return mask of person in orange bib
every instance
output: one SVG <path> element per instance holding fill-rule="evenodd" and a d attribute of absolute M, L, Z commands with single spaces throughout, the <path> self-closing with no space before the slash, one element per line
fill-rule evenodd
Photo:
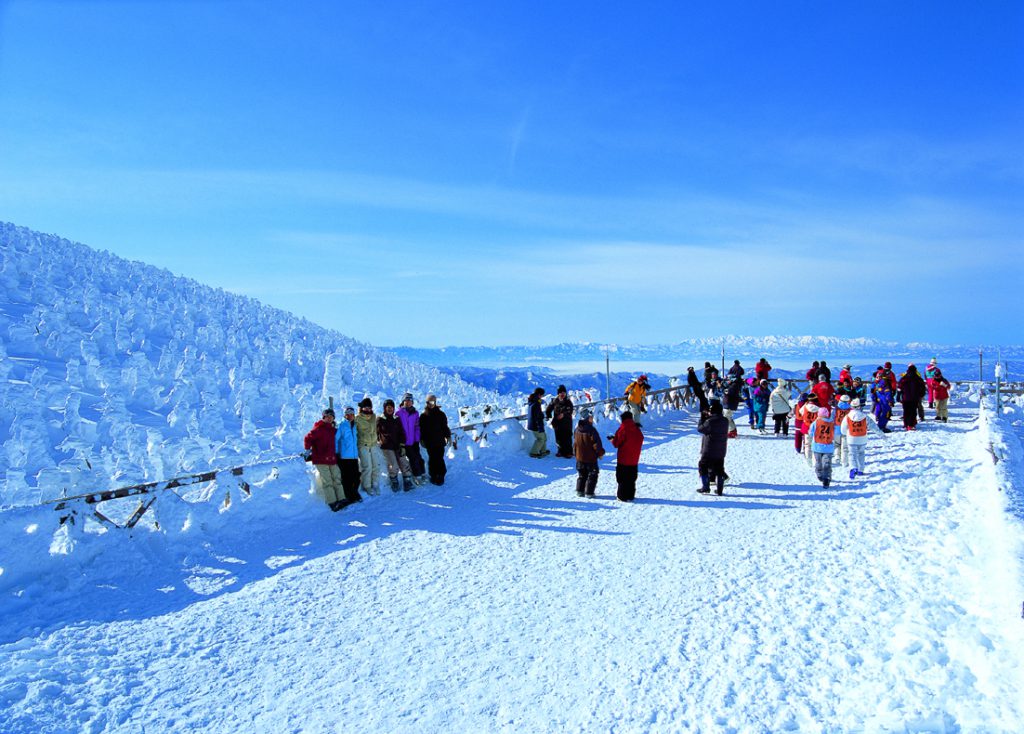
<path fill-rule="evenodd" d="M 852 466 L 850 470 L 850 480 L 859 475 L 864 475 L 865 457 L 868 438 L 868 427 L 869 423 L 867 414 L 862 411 L 860 400 L 856 398 L 851 401 L 851 409 L 842 422 L 841 427 L 847 449 Z"/>
<path fill-rule="evenodd" d="M 835 427 L 834 416 L 826 405 L 817 411 L 815 420 L 810 424 L 809 438 L 811 439 L 815 473 L 824 488 L 828 488 L 831 480 L 832 460 L 835 449 Z"/>

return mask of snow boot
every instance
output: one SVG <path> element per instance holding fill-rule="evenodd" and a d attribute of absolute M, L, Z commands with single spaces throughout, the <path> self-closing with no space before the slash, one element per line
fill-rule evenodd
<path fill-rule="evenodd" d="M 410 475 L 403 475 L 402 482 L 404 491 L 407 492 L 412 490 L 414 486 L 414 478 Z"/>
<path fill-rule="evenodd" d="M 851 480 L 855 478 L 857 474 L 858 473 L 856 469 L 851 469 L 849 473 L 849 477 Z"/>
<path fill-rule="evenodd" d="M 724 476 L 718 476 L 717 479 L 716 491 L 716 495 L 721 496 L 724 490 L 725 478 Z"/>
<path fill-rule="evenodd" d="M 710 477 L 706 474 L 700 474 L 700 478 L 702 483 L 701 487 L 697 489 L 697 492 L 703 494 L 709 494 L 711 490 L 710 489 Z"/>
<path fill-rule="evenodd" d="M 389 477 L 390 486 L 393 492 L 398 492 L 400 489 L 400 483 L 398 477 Z"/>

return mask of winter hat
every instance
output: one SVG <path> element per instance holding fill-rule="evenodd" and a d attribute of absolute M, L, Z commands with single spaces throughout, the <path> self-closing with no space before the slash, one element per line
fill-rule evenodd
<path fill-rule="evenodd" d="M 437 396 L 432 393 L 431 393 L 426 396 L 426 403 L 429 403 L 428 404 L 432 403 L 436 404 L 437 400 Z"/>
<path fill-rule="evenodd" d="M 633 421 L 633 414 L 629 411 L 624 411 L 620 416 L 620 421 L 627 421 L 625 420 Z"/>
<path fill-rule="evenodd" d="M 768 380 L 763 378 L 762 377 L 759 384 L 762 385 L 766 385 L 768 384 Z"/>
<path fill-rule="evenodd" d="M 809 400 L 807 404 L 804 408 L 806 412 L 815 413 L 819 412 L 819 407 L 810 400 Z"/>
<path fill-rule="evenodd" d="M 822 406 L 817 410 L 819 416 L 827 420 L 831 417 L 831 409 L 827 406 Z"/>
<path fill-rule="evenodd" d="M 579 414 L 580 420 L 585 420 L 590 418 L 593 416 L 593 412 L 589 409 L 585 408 L 580 410 Z"/>
<path fill-rule="evenodd" d="M 822 383 L 827 381 L 826 375 L 822 374 L 818 376 L 818 383 Z"/>
<path fill-rule="evenodd" d="M 808 393 L 807 396 L 807 401 L 811 403 L 817 404 L 819 401 L 817 394 L 813 393 Z"/>
<path fill-rule="evenodd" d="M 892 363 L 887 361 L 884 365 L 885 369 L 891 369 L 892 367 Z"/>
<path fill-rule="evenodd" d="M 850 370 L 852 369 L 852 365 L 850 364 L 845 364 L 844 367 L 845 370 Z"/>
<path fill-rule="evenodd" d="M 335 412 L 332 408 L 328 408 L 323 410 L 322 414 L 323 416 L 327 416 L 329 415 L 333 417 L 335 416 Z"/>
<path fill-rule="evenodd" d="M 410 392 L 406 392 L 403 396 L 401 402 L 403 403 L 407 401 L 411 401 L 413 400 L 413 396 Z"/>
<path fill-rule="evenodd" d="M 539 396 L 544 396 L 545 392 L 544 388 L 540 387 L 536 387 L 532 394 Z"/>
<path fill-rule="evenodd" d="M 850 402 L 851 407 L 854 408 L 858 408 L 861 406 L 861 402 L 859 398 L 853 398 Z"/>
<path fill-rule="evenodd" d="M 849 396 L 844 394 L 845 395 L 841 395 L 838 399 L 838 402 L 847 402 L 851 401 Z"/>
<path fill-rule="evenodd" d="M 369 397 L 362 399 L 358 404 L 360 408 L 373 408 L 372 401 Z"/>
<path fill-rule="evenodd" d="M 711 402 L 709 408 L 709 413 L 716 415 L 722 415 L 723 411 L 722 403 L 716 400 Z"/>
<path fill-rule="evenodd" d="M 385 408 L 389 406 L 393 408 L 395 405 L 395 401 L 389 398 L 384 401 L 383 406 Z"/>
<path fill-rule="evenodd" d="M 557 393 L 567 393 L 567 390 L 564 384 L 560 385 L 559 385 L 557 389 Z"/>
<path fill-rule="evenodd" d="M 344 410 L 344 414 L 346 415 L 351 414 L 355 414 L 355 409 L 351 406 L 346 406 Z"/>
<path fill-rule="evenodd" d="M 935 364 L 937 363 L 937 359 L 936 357 L 932 357 L 930 361 L 930 364 Z"/>

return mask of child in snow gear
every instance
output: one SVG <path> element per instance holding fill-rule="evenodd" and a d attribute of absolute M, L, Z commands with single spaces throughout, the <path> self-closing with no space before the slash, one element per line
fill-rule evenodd
<path fill-rule="evenodd" d="M 435 395 L 428 393 L 424 410 L 420 416 L 421 441 L 428 454 L 428 471 L 431 483 L 438 486 L 443 486 L 447 470 L 444 458 L 445 449 L 451 440 L 451 433 L 446 415 L 437 403 L 437 399 Z"/>
<path fill-rule="evenodd" d="M 756 427 L 761 433 L 765 433 L 765 425 L 766 417 L 770 401 L 771 393 L 767 379 L 761 379 L 752 396 L 753 414 L 756 421 Z"/>
<path fill-rule="evenodd" d="M 835 457 L 844 467 L 849 465 L 849 454 L 847 450 L 847 445 L 841 429 L 842 424 L 851 409 L 851 402 L 849 397 L 844 395 L 839 398 L 835 411 L 834 422 L 836 426 L 835 437 Z"/>
<path fill-rule="evenodd" d="M 621 424 L 615 434 L 608 437 L 612 444 L 617 450 L 616 478 L 617 484 L 617 498 L 624 502 L 632 502 L 635 497 L 639 458 L 644 437 L 640 428 L 633 419 L 632 412 L 624 411 L 620 417 Z"/>
<path fill-rule="evenodd" d="M 757 423 L 757 417 L 754 411 L 753 396 L 753 392 L 755 389 L 755 378 L 748 378 L 745 383 L 741 391 L 743 399 L 747 408 L 748 412 L 749 427 L 755 430 Z"/>
<path fill-rule="evenodd" d="M 556 457 L 573 458 L 573 432 L 572 423 L 574 406 L 572 400 L 568 397 L 565 385 L 559 385 L 555 399 L 549 403 L 545 411 L 545 415 L 549 420 L 554 431 L 557 448 Z"/>
<path fill-rule="evenodd" d="M 887 426 L 891 416 L 891 412 L 893 404 L 893 396 L 888 381 L 883 380 L 876 383 L 873 406 L 876 423 L 883 433 L 889 433 L 892 431 Z"/>
<path fill-rule="evenodd" d="M 832 467 L 832 460 L 835 447 L 834 443 L 835 429 L 834 419 L 828 406 L 818 409 L 815 420 L 811 424 L 810 435 L 814 460 L 814 468 L 816 476 L 826 489 L 830 486 Z"/>
<path fill-rule="evenodd" d="M 411 470 L 413 484 L 421 487 L 426 481 L 425 475 L 426 471 L 420 448 L 421 433 L 420 428 L 420 419 L 418 411 L 414 407 L 414 400 L 412 394 L 407 392 L 402 398 L 401 407 L 396 413 L 402 425 L 405 439 L 404 451 Z"/>
<path fill-rule="evenodd" d="M 341 481 L 341 475 L 335 451 L 335 412 L 331 409 L 325 409 L 322 414 L 322 419 L 314 424 L 313 429 L 304 437 L 304 447 L 312 452 L 311 460 L 317 472 L 318 480 L 326 502 L 333 512 L 344 506 L 344 493 Z"/>
<path fill-rule="evenodd" d="M 346 504 L 363 501 L 358 490 L 360 482 L 360 475 L 358 457 L 358 432 L 355 422 L 355 409 L 349 406 L 344 409 L 344 419 L 336 428 L 336 452 Z"/>
<path fill-rule="evenodd" d="M 777 386 L 770 394 L 770 408 L 773 414 L 774 426 L 774 433 L 776 436 L 780 434 L 780 429 L 783 436 L 788 436 L 789 420 L 789 415 L 792 410 L 792 406 L 789 399 L 789 390 L 783 380 L 779 380 Z"/>
<path fill-rule="evenodd" d="M 849 477 L 853 480 L 856 476 L 864 474 L 866 446 L 868 439 L 868 417 L 861 409 L 861 404 L 859 398 L 853 398 L 850 410 L 843 420 L 840 426 L 844 442 L 851 466 Z"/>
<path fill-rule="evenodd" d="M 724 462 L 727 453 L 728 437 L 728 422 L 724 417 L 721 403 L 715 402 L 710 405 L 709 414 L 698 426 L 698 432 L 703 435 L 698 470 L 701 480 L 701 486 L 697 491 L 703 494 L 707 494 L 711 492 L 710 484 L 713 479 L 716 483 L 716 495 L 722 495 L 724 490 L 724 483 L 726 478 Z"/>
<path fill-rule="evenodd" d="M 819 407 L 816 403 L 816 396 L 811 395 L 804 407 L 803 424 L 803 429 L 805 436 L 803 443 L 804 454 L 809 466 L 814 466 L 813 437 L 813 425 L 817 418 Z"/>
<path fill-rule="evenodd" d="M 379 495 L 379 488 L 380 466 L 378 453 L 377 426 L 377 417 L 373 411 L 371 398 L 365 398 L 359 404 L 359 413 L 355 420 L 357 431 L 358 449 L 362 489 L 370 495 Z"/>
<path fill-rule="evenodd" d="M 950 392 L 951 384 L 943 375 L 937 366 L 933 373 L 932 383 L 933 393 L 936 409 L 936 414 L 935 419 L 944 422 L 948 422 L 948 401 Z"/>
<path fill-rule="evenodd" d="M 810 394 L 805 392 L 800 395 L 793 411 L 794 419 L 794 445 L 795 449 L 798 454 L 802 453 L 804 433 L 804 409 Z"/>
<path fill-rule="evenodd" d="M 530 450 L 530 456 L 534 458 L 541 458 L 551 453 L 547 448 L 547 439 L 544 422 L 544 416 L 541 404 L 541 398 L 545 393 L 543 388 L 537 386 L 528 399 L 528 416 L 527 429 L 534 435 L 534 442 Z"/>
<path fill-rule="evenodd" d="M 868 386 L 862 382 L 862 378 L 858 377 L 854 377 L 852 383 L 852 388 L 851 401 L 854 397 L 859 400 L 862 407 L 867 406 L 868 390 Z"/>
<path fill-rule="evenodd" d="M 598 461 L 605 453 L 600 436 L 592 423 L 592 412 L 588 409 L 582 409 L 580 413 L 580 419 L 574 435 L 574 450 L 578 475 L 576 490 L 578 496 L 594 497 L 599 473 Z"/>
<path fill-rule="evenodd" d="M 384 415 L 378 418 L 377 423 L 378 444 L 385 458 L 391 488 L 395 493 L 401 488 L 398 476 L 400 471 L 403 477 L 405 491 L 410 491 L 412 487 L 412 475 L 410 466 L 404 452 L 405 437 L 402 424 L 395 414 L 395 402 L 388 398 L 384 403 Z"/>
<path fill-rule="evenodd" d="M 926 368 L 925 372 L 928 400 L 928 407 L 930 408 L 934 407 L 935 393 L 934 387 L 935 379 L 935 375 L 939 370 L 937 363 L 937 358 L 933 357 Z"/>
<path fill-rule="evenodd" d="M 646 394 L 650 391 L 650 386 L 646 374 L 641 374 L 638 378 L 630 383 L 627 387 L 624 394 L 626 398 L 626 407 L 630 410 L 634 417 L 634 421 L 639 421 L 641 413 L 645 411 L 644 402 Z"/>

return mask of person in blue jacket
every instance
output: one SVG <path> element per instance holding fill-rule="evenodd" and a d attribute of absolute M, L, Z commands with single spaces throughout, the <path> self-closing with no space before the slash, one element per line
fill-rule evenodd
<path fill-rule="evenodd" d="M 353 407 L 349 406 L 345 408 L 343 421 L 337 426 L 336 439 L 336 453 L 345 499 L 341 506 L 363 501 L 358 489 L 360 482 L 360 472 L 358 456 L 357 428 L 355 422 L 355 411 Z"/>
<path fill-rule="evenodd" d="M 874 408 L 874 413 L 878 427 L 883 433 L 890 433 L 891 429 L 886 428 L 890 417 L 893 404 L 893 396 L 891 391 L 887 382 L 880 381 L 875 385 Z"/>
<path fill-rule="evenodd" d="M 765 426 L 766 416 L 770 400 L 771 391 L 767 379 L 761 379 L 754 391 L 752 397 L 753 411 L 756 421 L 756 427 L 761 433 L 765 433 Z"/>

